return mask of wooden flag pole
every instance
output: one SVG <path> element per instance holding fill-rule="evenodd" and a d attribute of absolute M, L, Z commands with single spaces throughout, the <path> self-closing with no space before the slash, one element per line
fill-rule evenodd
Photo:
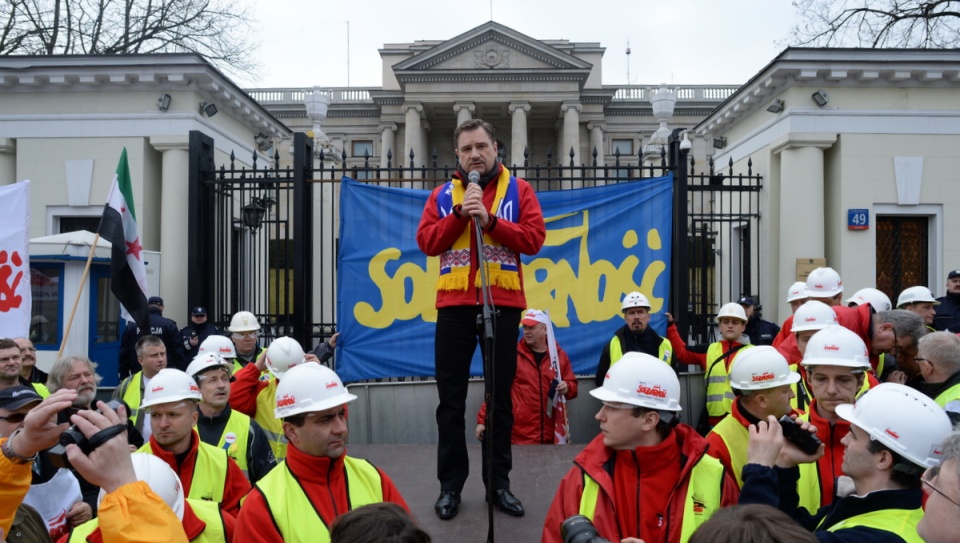
<path fill-rule="evenodd" d="M 77 292 L 64 332 L 60 347 L 57 356 L 57 361 L 61 358 L 67 342 L 72 325 L 73 320 L 86 282 L 88 277 L 95 251 L 100 238 L 99 232 L 95 234 Z"/>

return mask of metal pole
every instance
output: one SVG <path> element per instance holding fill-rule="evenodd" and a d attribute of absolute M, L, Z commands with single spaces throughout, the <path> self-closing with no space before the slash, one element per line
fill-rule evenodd
<path fill-rule="evenodd" d="M 671 307 L 679 334 L 687 341 L 689 328 L 689 276 L 688 227 L 687 152 L 680 149 L 680 135 L 683 129 L 675 129 L 671 135 L 669 146 L 669 166 L 674 175 L 672 272 L 671 285 Z"/>

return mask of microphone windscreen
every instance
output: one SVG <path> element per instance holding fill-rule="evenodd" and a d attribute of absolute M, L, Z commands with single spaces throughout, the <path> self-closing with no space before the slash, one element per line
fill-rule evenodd
<path fill-rule="evenodd" d="M 468 179 L 469 183 L 478 184 L 480 179 L 480 175 L 479 172 L 475 171 L 471 171 L 468 175 Z"/>

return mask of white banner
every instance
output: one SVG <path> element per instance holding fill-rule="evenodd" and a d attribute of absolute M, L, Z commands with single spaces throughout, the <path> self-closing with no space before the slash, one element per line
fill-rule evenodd
<path fill-rule="evenodd" d="M 0 337 L 28 337 L 31 315 L 31 293 L 29 251 L 29 238 L 28 234 L 30 217 L 29 181 L 23 181 L 10 185 L 0 186 Z"/>

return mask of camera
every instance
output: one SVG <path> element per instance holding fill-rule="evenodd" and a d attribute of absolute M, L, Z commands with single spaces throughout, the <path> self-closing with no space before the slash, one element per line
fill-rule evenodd
<path fill-rule="evenodd" d="M 563 543 L 611 543 L 610 541 L 601 537 L 590 519 L 582 515 L 574 515 L 563 521 L 560 527 L 561 537 Z"/>
<path fill-rule="evenodd" d="M 70 444 L 76 444 L 86 455 L 95 450 L 97 446 L 105 441 L 101 439 L 96 443 L 91 443 L 88 439 L 75 425 L 71 425 L 60 435 L 59 444 L 49 449 L 48 453 L 52 463 L 55 467 L 62 468 L 69 468 L 70 466 L 66 453 L 66 446 Z M 117 400 L 112 400 L 105 405 L 116 412 L 123 403 Z M 67 408 L 68 417 L 80 411 L 75 408 Z"/>

